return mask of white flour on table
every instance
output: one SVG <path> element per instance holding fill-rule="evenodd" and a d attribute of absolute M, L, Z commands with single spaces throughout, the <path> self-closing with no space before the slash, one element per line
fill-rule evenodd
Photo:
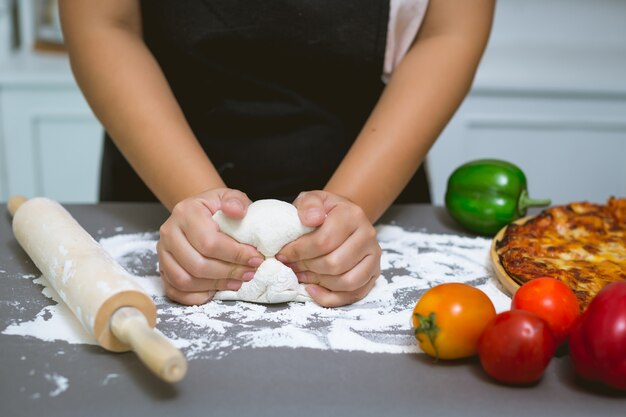
<path fill-rule="evenodd" d="M 49 392 L 49 396 L 55 397 L 67 390 L 69 386 L 68 378 L 54 373 L 52 374 L 44 374 L 45 379 L 54 384 L 55 388 Z"/>
<path fill-rule="evenodd" d="M 188 359 L 203 358 L 217 359 L 243 348 L 283 347 L 384 353 L 411 353 L 419 351 L 410 325 L 411 311 L 422 293 L 432 286 L 446 282 L 466 282 L 480 288 L 491 298 L 498 312 L 509 309 L 511 299 L 504 294 L 490 269 L 488 259 L 490 240 L 482 238 L 469 238 L 452 235 L 431 234 L 406 230 L 394 225 L 381 225 L 377 227 L 379 241 L 383 250 L 381 265 L 382 274 L 371 293 L 363 300 L 347 307 L 328 309 L 312 303 L 294 303 L 279 305 L 262 305 L 236 301 L 213 301 L 201 306 L 183 306 L 170 302 L 164 295 L 162 284 L 157 274 L 156 244 L 158 237 L 157 233 L 122 234 L 100 240 L 101 244 L 121 265 L 125 267 L 153 298 L 157 304 L 159 317 L 156 327 L 182 349 Z M 32 336 L 45 341 L 62 340 L 71 343 L 95 343 L 92 337 L 84 331 L 68 309 L 62 303 L 44 307 L 34 319 L 20 317 L 20 310 L 16 309 L 15 322 L 3 330 L 4 334 Z M 58 297 L 51 288 L 47 287 L 45 278 L 41 277 L 33 282 L 44 285 L 43 294 L 58 302 Z"/>

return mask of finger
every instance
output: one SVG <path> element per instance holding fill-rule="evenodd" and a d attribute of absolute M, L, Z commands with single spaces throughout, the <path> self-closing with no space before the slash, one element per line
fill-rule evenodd
<path fill-rule="evenodd" d="M 214 279 L 231 279 L 249 281 L 257 268 L 255 267 L 227 262 L 217 259 L 204 257 L 191 247 L 180 232 L 171 238 L 179 241 L 172 247 L 172 251 L 163 250 L 162 256 L 164 261 L 175 263 L 190 274 L 193 278 Z M 259 259 L 259 264 L 263 261 Z"/>
<path fill-rule="evenodd" d="M 218 291 L 225 290 L 238 291 L 241 287 L 243 283 L 242 281 L 226 279 L 205 279 L 193 278 L 184 272 L 178 273 L 169 268 L 162 270 L 161 274 L 163 281 L 167 284 L 166 287 L 171 287 L 182 293 L 187 292 L 191 293 L 196 292 Z"/>
<path fill-rule="evenodd" d="M 263 259 L 262 255 L 252 246 L 239 243 L 229 236 L 223 233 L 219 232 L 219 227 L 214 221 L 203 216 L 198 216 L 191 222 L 181 225 L 182 235 L 178 234 L 176 228 L 170 231 L 172 241 L 175 242 L 169 249 L 174 255 L 176 259 L 180 260 L 184 257 L 189 258 L 189 262 L 196 263 L 202 263 L 202 258 L 212 258 L 221 260 L 230 263 L 250 266 L 255 268 L 259 266 Z M 187 270 L 187 264 L 182 264 L 184 265 Z"/>
<path fill-rule="evenodd" d="M 356 291 L 365 285 L 371 278 L 380 274 L 380 263 L 379 258 L 373 255 L 369 255 L 364 258 L 353 268 L 341 275 L 330 275 L 320 274 L 310 271 L 299 272 L 296 274 L 299 282 L 306 284 L 315 284 L 323 287 L 329 290 L 334 291 L 345 292 Z"/>
<path fill-rule="evenodd" d="M 314 284 L 310 284 L 305 287 L 307 292 L 315 302 L 324 307 L 337 307 L 352 304 L 362 299 L 370 292 L 374 285 L 378 276 L 376 276 L 369 280 L 367 284 L 355 291 L 349 292 L 335 292 Z"/>
<path fill-rule="evenodd" d="M 226 189 L 221 198 L 221 204 L 220 208 L 225 215 L 234 219 L 240 219 L 244 217 L 248 206 L 252 203 L 246 194 L 238 190 L 230 189 Z"/>
<path fill-rule="evenodd" d="M 181 292 L 198 292 L 220 290 L 238 290 L 244 282 L 231 279 L 211 279 L 195 278 L 191 275 L 175 262 L 166 262 L 160 263 L 161 269 L 161 278 L 170 286 Z"/>
<path fill-rule="evenodd" d="M 351 270 L 357 265 L 369 254 L 375 254 L 380 253 L 380 247 L 376 239 L 376 230 L 372 227 L 361 227 L 346 239 L 337 249 L 326 255 L 312 259 L 307 259 L 287 264 L 295 272 L 310 271 L 322 275 L 331 275 L 336 276 L 341 275 Z"/>
<path fill-rule="evenodd" d="M 179 219 L 175 221 L 168 220 L 161 228 L 161 236 L 174 235 L 177 229 L 181 229 L 186 239 L 202 256 L 219 259 L 228 262 L 256 267 L 263 261 L 262 256 L 252 246 L 240 244 L 230 237 L 220 232 L 219 227 L 213 219 L 207 207 L 201 204 L 195 204 L 196 200 L 187 204 L 180 204 L 175 207 L 170 219 Z M 235 190 L 226 190 L 223 195 L 242 195 L 247 199 L 243 193 Z M 260 258 L 260 263 L 258 259 L 250 263 L 250 258 Z M 166 248 L 171 251 L 170 247 Z"/>
<path fill-rule="evenodd" d="M 238 274 L 236 278 L 216 275 L 215 278 L 201 278 L 195 277 L 178 264 L 169 252 L 162 252 L 159 261 L 161 273 L 165 280 L 179 291 L 189 292 L 193 292 L 213 290 L 238 290 L 244 281 L 249 281 L 253 278 L 254 272 L 249 270 L 242 276 Z"/>
<path fill-rule="evenodd" d="M 170 286 L 166 285 L 165 290 L 166 296 L 171 300 L 184 305 L 201 305 L 206 303 L 212 299 L 215 295 L 215 291 L 197 292 L 182 292 Z"/>
<path fill-rule="evenodd" d="M 318 227 L 323 223 L 326 217 L 326 214 L 324 206 L 324 198 L 320 193 L 312 192 L 302 192 L 296 199 L 293 204 L 298 209 L 298 213 L 300 220 L 305 226 L 312 227 Z"/>
<path fill-rule="evenodd" d="M 303 260 L 312 259 L 329 254 L 340 246 L 353 233 L 358 229 L 358 220 L 354 218 L 350 219 L 347 215 L 335 215 L 330 214 L 326 219 L 322 225 L 314 231 L 304 235 L 292 242 L 286 245 L 275 257 L 283 263 L 292 263 Z"/>

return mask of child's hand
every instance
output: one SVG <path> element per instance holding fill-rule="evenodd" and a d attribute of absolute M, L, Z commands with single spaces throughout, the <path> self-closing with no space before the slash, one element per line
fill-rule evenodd
<path fill-rule="evenodd" d="M 210 301 L 217 290 L 238 290 L 244 281 L 252 280 L 255 269 L 263 262 L 263 257 L 254 247 L 239 243 L 227 235 L 220 232 L 217 224 L 213 221 L 212 216 L 216 211 L 221 210 L 231 218 L 242 218 L 251 202 L 245 194 L 236 190 L 224 188 L 211 190 L 179 202 L 173 209 L 170 218 L 160 227 L 160 239 L 157 245 L 159 268 L 167 297 L 180 303 L 190 305 L 202 304 Z"/>
<path fill-rule="evenodd" d="M 300 282 L 307 284 L 307 291 L 318 304 L 329 307 L 351 304 L 365 297 L 373 287 L 380 273 L 380 265 L 381 249 L 376 238 L 376 231 L 364 212 L 359 206 L 344 198 L 325 191 L 312 191 L 301 194 L 293 203 L 298 209 L 300 218 L 304 225 L 318 228 L 313 232 L 305 235 L 285 246 L 276 258 L 288 264 L 296 273 Z"/>

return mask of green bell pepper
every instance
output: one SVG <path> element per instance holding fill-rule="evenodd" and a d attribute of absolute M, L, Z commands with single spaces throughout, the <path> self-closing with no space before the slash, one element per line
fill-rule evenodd
<path fill-rule="evenodd" d="M 526 176 L 519 167 L 506 161 L 491 159 L 483 159 L 469 162 L 462 165 L 453 172 L 448 180 L 445 198 L 445 205 L 451 217 L 470 231 L 483 235 L 494 235 L 503 227 L 515 220 L 525 215 L 528 207 L 549 205 L 552 201 L 531 199 L 528 197 Z"/>

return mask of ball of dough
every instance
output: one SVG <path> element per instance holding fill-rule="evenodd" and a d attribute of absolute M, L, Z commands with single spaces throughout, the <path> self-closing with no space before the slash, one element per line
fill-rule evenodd
<path fill-rule="evenodd" d="M 282 201 L 271 199 L 254 201 L 249 207 L 244 218 L 240 220 L 229 218 L 220 211 L 216 212 L 213 217 L 222 231 L 240 242 L 252 245 L 266 257 L 273 257 L 284 245 L 315 229 L 303 225 L 300 221 L 296 207 L 291 204 Z"/>
<path fill-rule="evenodd" d="M 293 301 L 305 302 L 311 300 L 303 285 L 299 283 L 295 274 L 291 269 L 274 258 L 268 258 L 260 265 L 251 281 L 244 283 L 238 291 L 219 291 L 214 298 L 221 300 L 240 300 L 261 303 L 281 303 Z"/>
<path fill-rule="evenodd" d="M 260 265 L 251 281 L 244 283 L 238 291 L 218 291 L 215 295 L 214 300 L 240 300 L 261 303 L 280 303 L 292 301 L 304 302 L 311 299 L 302 284 L 299 283 L 295 274 L 291 269 L 273 257 L 284 245 L 315 229 L 301 224 L 296 208 L 292 205 L 283 201 L 267 199 L 254 202 L 250 205 L 244 218 L 239 220 L 232 219 L 226 216 L 220 211 L 216 212 L 213 217 L 222 232 L 227 234 L 240 242 L 252 245 L 266 257 L 265 261 Z"/>

